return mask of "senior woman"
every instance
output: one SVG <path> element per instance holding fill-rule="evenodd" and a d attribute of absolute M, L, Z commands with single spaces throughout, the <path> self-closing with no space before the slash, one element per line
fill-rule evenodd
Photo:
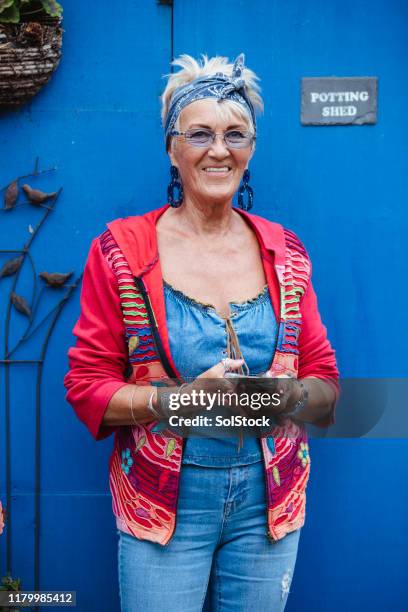
<path fill-rule="evenodd" d="M 83 278 L 80 317 L 75 327 L 76 345 L 69 350 L 70 369 L 65 378 L 68 400 L 97 441 L 115 432 L 115 444 L 110 463 L 110 484 L 119 538 L 119 584 L 122 611 L 156 612 L 164 607 L 175 612 L 202 611 L 207 589 L 213 611 L 282 611 L 285 606 L 296 560 L 299 537 L 305 514 L 305 492 L 310 467 L 305 422 L 325 427 L 333 423 L 338 374 L 334 355 L 318 312 L 316 297 L 310 279 L 310 259 L 298 237 L 280 225 L 247 212 L 254 202 L 248 166 L 255 149 L 256 111 L 263 107 L 255 74 L 244 66 L 243 54 L 230 64 L 227 58 L 203 56 L 201 63 L 185 54 L 173 63 L 181 69 L 169 77 L 162 99 L 162 115 L 171 170 L 167 205 L 146 214 L 113 221 L 92 243 Z M 224 378 L 228 372 L 276 378 L 291 377 L 292 385 L 278 392 L 282 400 L 276 410 L 275 427 L 257 437 L 246 437 L 240 445 L 234 437 L 183 437 L 160 427 L 160 421 L 169 411 L 169 391 L 190 393 L 205 378 L 231 385 L 235 378 Z M 238 208 L 231 202 L 238 191 Z"/>

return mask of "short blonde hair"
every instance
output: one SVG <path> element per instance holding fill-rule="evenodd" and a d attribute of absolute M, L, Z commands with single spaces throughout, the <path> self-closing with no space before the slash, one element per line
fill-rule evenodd
<path fill-rule="evenodd" d="M 201 63 L 191 56 L 184 53 L 170 63 L 171 65 L 182 67 L 178 72 L 163 75 L 168 78 L 167 84 L 161 98 L 161 116 L 163 124 L 165 124 L 172 97 L 176 89 L 183 85 L 187 84 L 198 78 L 206 76 L 214 76 L 218 71 L 228 76 L 232 76 L 233 65 L 227 57 L 217 56 L 209 58 L 204 54 L 201 55 Z M 247 92 L 255 111 L 263 112 L 263 103 L 260 93 L 261 89 L 257 82 L 259 78 L 251 69 L 244 68 L 241 78 L 245 81 Z M 224 117 L 230 115 L 234 112 L 244 119 L 248 125 L 252 125 L 252 119 L 250 115 L 242 105 L 232 100 L 226 99 L 217 107 Z M 178 119 L 175 128 L 177 128 Z"/>

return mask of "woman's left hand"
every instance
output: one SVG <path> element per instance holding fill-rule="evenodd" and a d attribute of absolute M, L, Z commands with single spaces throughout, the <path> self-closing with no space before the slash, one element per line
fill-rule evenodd
<path fill-rule="evenodd" d="M 262 407 L 258 409 L 253 408 L 250 403 L 247 409 L 247 414 L 253 416 L 255 412 L 261 411 L 261 413 L 279 420 L 292 411 L 293 407 L 300 397 L 301 393 L 297 379 L 287 376 L 273 377 L 267 374 L 265 376 L 241 379 L 239 386 L 238 392 L 247 394 L 252 400 L 252 406 L 255 400 L 258 402 L 261 397 L 265 400 L 262 404 Z"/>

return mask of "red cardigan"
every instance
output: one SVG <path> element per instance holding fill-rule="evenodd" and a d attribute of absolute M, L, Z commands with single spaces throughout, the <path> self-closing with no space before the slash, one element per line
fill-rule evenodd
<path fill-rule="evenodd" d="M 107 427 L 100 424 L 113 393 L 127 383 L 145 384 L 166 379 L 173 374 L 179 375 L 170 356 L 162 278 L 157 246 L 156 221 L 168 206 L 164 206 L 143 216 L 120 219 L 108 224 L 108 229 L 92 243 L 85 269 L 81 297 L 81 315 L 73 331 L 77 338 L 76 346 L 69 350 L 70 370 L 65 377 L 67 397 L 79 417 L 96 439 L 102 439 L 115 431 L 115 442 L 110 461 L 110 485 L 117 527 L 139 538 L 166 544 L 175 530 L 183 441 L 178 435 L 171 439 L 154 430 L 155 423 L 118 427 Z M 258 239 L 262 261 L 276 317 L 279 322 L 278 344 L 269 371 L 274 376 L 289 374 L 303 378 L 310 376 L 330 381 L 337 388 L 338 373 L 334 353 L 319 315 L 316 296 L 310 281 L 310 261 L 301 241 L 291 232 L 263 218 L 237 210 L 252 228 Z M 267 534 L 274 542 L 304 524 L 306 497 L 305 492 L 310 470 L 306 429 L 288 419 L 286 425 L 278 427 L 261 439 L 267 489 Z M 140 336 L 147 333 L 156 343 L 156 348 L 148 353 L 141 352 Z M 334 422 L 334 403 L 333 410 L 318 425 L 327 426 Z M 275 451 L 270 448 L 267 438 L 273 436 Z"/>

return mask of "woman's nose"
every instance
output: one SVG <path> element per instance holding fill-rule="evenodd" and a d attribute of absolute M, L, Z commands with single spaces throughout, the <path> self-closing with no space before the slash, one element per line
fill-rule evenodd
<path fill-rule="evenodd" d="M 211 156 L 211 152 L 215 156 L 220 156 L 224 157 L 229 154 L 229 150 L 225 142 L 223 134 L 215 134 L 214 140 L 210 146 L 208 152 Z"/>

